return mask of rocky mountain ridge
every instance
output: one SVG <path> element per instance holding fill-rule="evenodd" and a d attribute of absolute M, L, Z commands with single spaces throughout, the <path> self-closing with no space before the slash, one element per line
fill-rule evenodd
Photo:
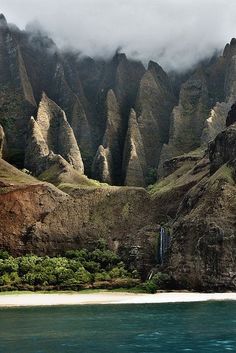
<path fill-rule="evenodd" d="M 150 177 L 158 167 L 160 176 L 164 160 L 192 151 L 197 148 L 203 147 L 223 129 L 228 111 L 233 103 L 235 93 L 234 82 L 231 78 L 234 72 L 234 64 L 235 40 L 226 46 L 223 55 L 197 67 L 193 73 L 185 74 L 183 83 L 179 85 L 156 63 L 151 60 L 146 70 L 141 62 L 129 60 L 124 54 L 116 53 L 113 58 L 107 61 L 81 57 L 73 52 L 61 52 L 49 37 L 37 31 L 30 33 L 22 31 L 8 24 L 2 14 L 0 33 L 1 58 L 0 62 L 1 74 L 1 124 L 4 130 L 9 148 L 8 162 L 24 168 L 27 145 L 28 126 L 31 116 L 37 116 L 43 93 L 63 110 L 80 149 L 86 175 L 113 185 L 146 186 L 150 181 Z M 133 132 L 133 143 L 136 147 L 136 155 L 137 163 L 142 165 L 142 172 L 139 177 L 133 173 L 133 169 L 127 161 L 127 142 L 132 126 L 128 123 L 132 108 L 135 113 L 139 132 L 137 142 L 134 137 L 137 133 Z M 11 96 L 11 103 L 7 100 Z"/>

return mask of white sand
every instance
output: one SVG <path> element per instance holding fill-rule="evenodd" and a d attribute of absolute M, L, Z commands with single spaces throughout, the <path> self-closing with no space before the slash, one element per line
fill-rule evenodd
<path fill-rule="evenodd" d="M 151 294 L 137 294 L 129 293 L 107 292 L 86 293 L 88 294 L 78 293 L 49 293 L 45 294 L 41 293 L 18 293 L 4 294 L 0 295 L 0 307 L 37 306 L 68 305 L 97 304 L 133 304 L 156 303 L 194 302 L 198 302 L 216 300 L 236 300 L 236 293 L 228 292 L 230 293 L 202 293 L 180 292 L 170 292 Z"/>

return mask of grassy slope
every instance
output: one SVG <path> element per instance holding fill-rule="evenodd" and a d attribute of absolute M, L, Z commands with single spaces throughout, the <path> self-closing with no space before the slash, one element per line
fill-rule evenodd
<path fill-rule="evenodd" d="M 63 171 L 60 168 L 57 164 L 54 164 L 54 165 L 40 175 L 39 178 L 40 180 L 48 182 L 53 184 L 63 191 L 67 192 L 81 187 L 99 187 L 104 186 L 107 184 L 102 184 L 97 181 L 88 178 L 72 168 L 72 167 Z"/>
<path fill-rule="evenodd" d="M 97 181 L 89 179 L 85 176 L 79 173 L 72 168 L 71 167 L 70 173 L 62 173 L 56 165 L 52 166 L 51 168 L 40 175 L 40 180 L 37 179 L 16 168 L 0 158 L 0 181 L 7 186 L 22 185 L 26 185 L 39 184 L 43 182 L 51 183 L 64 192 L 68 193 L 79 188 L 90 188 L 105 187 L 109 185 L 105 184 L 102 184 Z"/>
<path fill-rule="evenodd" d="M 33 177 L 19 170 L 2 159 L 0 159 L 0 181 L 7 184 L 12 184 L 16 185 L 25 184 L 37 184 L 41 182 L 39 181 Z"/>
<path fill-rule="evenodd" d="M 155 196 L 160 193 L 164 193 L 185 184 L 189 181 L 189 177 L 188 172 L 192 169 L 193 165 L 194 164 L 188 161 L 186 163 L 179 168 L 173 173 L 166 177 L 162 179 L 153 185 L 149 187 L 149 193 L 153 196 Z"/>
<path fill-rule="evenodd" d="M 212 186 L 215 184 L 215 185 L 220 181 L 224 181 L 232 185 L 235 185 L 234 174 L 233 168 L 229 165 L 227 163 L 223 165 L 209 178 L 209 185 Z"/>

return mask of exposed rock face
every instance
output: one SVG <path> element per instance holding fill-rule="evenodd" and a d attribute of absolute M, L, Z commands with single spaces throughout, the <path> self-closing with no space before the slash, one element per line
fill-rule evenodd
<path fill-rule="evenodd" d="M 173 233 L 170 253 L 167 265 L 170 272 L 178 285 L 186 288 L 223 290 L 222 289 L 226 288 L 235 290 L 236 286 L 235 276 L 236 270 L 236 190 L 235 167 L 236 151 L 235 147 L 236 135 L 236 130 L 235 125 L 233 125 L 218 135 L 215 140 L 210 145 L 209 149 L 211 176 L 204 178 L 187 193 L 181 204 L 173 226 Z"/>
<path fill-rule="evenodd" d="M 135 104 L 140 81 L 145 71 L 143 65 L 139 62 L 131 61 L 126 58 L 125 54 L 121 54 L 117 53 L 110 62 L 104 65 L 103 71 L 100 84 L 98 85 L 97 102 L 97 112 L 100 117 L 100 131 L 104 130 L 102 137 L 101 145 L 107 150 L 106 154 L 111 156 L 106 158 L 112 163 L 109 166 L 111 183 L 114 184 L 119 185 L 123 183 L 122 163 L 123 152 L 130 110 Z M 96 164 L 96 159 L 99 155 L 98 150 L 94 161 L 93 166 Z M 93 167 L 92 177 L 96 177 L 96 172 Z M 102 125 L 102 121 L 104 121 L 104 128 Z"/>
<path fill-rule="evenodd" d="M 0 212 L 0 248 L 6 248 L 14 254 L 21 254 L 29 252 L 54 255 L 62 253 L 66 250 L 93 246 L 94 242 L 100 238 L 107 239 L 110 248 L 120 253 L 123 259 L 128 265 L 134 261 L 138 261 L 141 271 L 146 275 L 156 260 L 156 246 L 158 230 L 158 226 L 155 222 L 155 215 L 152 211 L 151 200 L 147 192 L 140 188 L 121 188 L 117 187 L 99 188 L 81 188 L 73 189 L 71 195 L 66 194 L 49 184 L 41 183 L 19 171 L 0 159 L 0 180 L 6 185 L 1 184 L 0 201 L 1 205 Z M 11 177 L 11 186 L 6 182 Z M 140 204 L 142 204 L 142 214 L 140 214 Z M 1 173 L 2 169 L 4 172 L 2 177 Z M 9 175 L 6 177 L 9 168 Z"/>
<path fill-rule="evenodd" d="M 60 155 L 77 170 L 83 174 L 83 164 L 78 146 L 72 129 L 69 124 L 63 111 L 51 100 L 44 94 L 40 103 L 36 121 L 32 117 L 30 122 L 28 144 L 25 157 L 25 164 L 26 168 L 32 171 L 36 175 L 41 174 L 45 169 L 45 161 L 50 152 L 51 153 Z"/>
<path fill-rule="evenodd" d="M 211 164 L 211 173 L 213 173 L 218 169 L 224 164 L 229 161 L 233 161 L 236 157 L 236 124 L 230 125 L 227 129 L 220 133 L 212 143 L 210 143 L 209 148 L 209 156 Z"/>
<path fill-rule="evenodd" d="M 29 123 L 29 135 L 28 142 L 25 155 L 25 167 L 31 171 L 36 175 L 38 175 L 42 173 L 45 169 L 45 162 L 44 162 L 49 154 L 49 149 L 45 141 L 39 126 L 38 124 L 32 116 L 31 119 Z"/>
<path fill-rule="evenodd" d="M 156 168 L 158 164 L 161 150 L 163 143 L 167 143 L 168 139 L 170 120 L 170 115 L 175 103 L 175 99 L 168 77 L 158 64 L 150 62 L 147 72 L 144 75 L 141 81 L 136 105 L 137 119 L 144 146 L 147 165 L 146 174 L 150 168 Z"/>
<path fill-rule="evenodd" d="M 101 144 L 99 147 L 93 163 L 92 169 L 94 178 L 101 181 L 105 183 L 112 184 L 112 169 L 111 171 L 112 159 L 109 149 L 105 149 Z"/>
<path fill-rule="evenodd" d="M 113 91 L 109 90 L 107 95 L 106 106 L 106 111 L 105 111 L 107 119 L 106 124 L 106 130 L 103 138 L 103 142 L 102 146 L 99 146 L 93 165 L 93 176 L 97 179 L 103 182 L 108 182 L 113 184 L 117 184 L 120 182 L 120 178 L 122 158 L 122 123 L 120 109 L 115 95 Z"/>
<path fill-rule="evenodd" d="M 206 78 L 203 72 L 200 71 L 192 76 L 187 82 L 183 84 L 180 93 L 179 105 L 174 108 L 171 119 L 170 137 L 168 145 L 163 146 L 161 160 L 162 164 L 167 159 L 189 152 L 199 147 L 201 143 L 201 136 L 205 121 L 207 117 L 209 108 L 208 99 L 208 92 Z"/>
<path fill-rule="evenodd" d="M 231 102 L 225 103 L 226 102 L 218 103 L 218 101 L 214 108 L 210 111 L 210 114 L 205 123 L 201 138 L 202 144 L 202 146 L 206 147 L 209 142 L 210 141 L 211 141 L 217 136 L 220 131 L 224 130 L 226 118 L 231 105 Z"/>
<path fill-rule="evenodd" d="M 130 113 L 129 121 L 124 150 L 123 166 L 124 176 L 124 185 L 145 186 L 145 182 L 146 160 L 144 147 L 137 120 L 136 114 L 133 108 Z"/>
<path fill-rule="evenodd" d="M 215 74 L 217 73 L 219 77 L 222 77 L 219 82 L 216 81 L 216 90 L 220 90 L 217 87 L 223 87 L 222 93 L 217 95 L 217 99 L 221 98 L 221 100 L 217 102 L 213 109 L 211 111 L 209 117 L 206 121 L 202 136 L 202 141 L 203 145 L 205 145 L 216 137 L 218 133 L 225 129 L 225 123 L 227 127 L 235 121 L 234 117 L 233 108 L 231 115 L 230 111 L 235 100 L 236 94 L 236 86 L 234 77 L 236 72 L 236 42 L 233 38 L 230 43 L 226 45 L 223 56 L 218 59 L 217 65 L 211 68 L 212 72 L 210 76 L 210 80 L 207 85 L 211 87 L 209 88 L 214 91 L 212 84 L 212 74 L 216 79 Z"/>
<path fill-rule="evenodd" d="M 56 207 L 59 203 L 64 202 L 68 199 L 68 196 L 58 190 L 55 187 L 40 183 L 40 182 L 18 170 L 4 161 L 0 159 L 1 198 L 0 221 L 1 225 L 0 236 L 0 247 L 9 249 L 11 251 L 15 254 L 20 253 L 24 253 L 27 251 L 25 247 L 25 233 L 28 227 L 32 226 L 36 222 L 41 220 Z"/>
<path fill-rule="evenodd" d="M 176 100 L 169 79 L 167 75 L 157 63 L 150 62 L 146 72 L 143 65 L 137 62 L 127 60 L 124 54 L 117 54 L 112 60 L 104 69 L 104 76 L 101 82 L 98 103 L 103 115 L 107 116 L 101 108 L 107 92 L 111 86 L 115 95 L 120 109 L 121 121 L 121 132 L 120 139 L 121 153 L 125 156 L 124 148 L 127 131 L 130 109 L 135 107 L 140 133 L 142 137 L 145 150 L 146 160 L 147 164 L 144 171 L 145 176 L 153 169 L 157 167 L 161 147 L 163 143 L 168 141 L 169 124 L 170 115 Z M 120 163 L 116 163 L 116 165 L 124 166 L 125 162 Z M 118 183 L 124 182 L 124 178 L 121 178 Z M 97 71 L 93 71 L 97 76 Z M 121 169 L 117 174 L 121 174 Z"/>
<path fill-rule="evenodd" d="M 44 94 L 39 106 L 37 117 L 37 122 L 42 132 L 44 138 L 50 150 L 57 154 L 59 154 L 73 166 L 77 170 L 83 173 L 83 164 L 80 153 L 73 131 L 68 122 L 64 111 L 60 109 L 57 105 Z"/>
<path fill-rule="evenodd" d="M 7 26 L 7 22 L 5 17 L 1 12 L 0 17 L 0 26 L 2 27 L 6 27 Z"/>
<path fill-rule="evenodd" d="M 8 143 L 8 160 L 20 167 L 24 167 L 24 158 L 26 143 L 27 127 L 30 116 L 34 116 L 43 91 L 64 110 L 80 149 L 84 161 L 86 174 L 90 176 L 95 155 L 99 156 L 98 149 L 102 145 L 106 153 L 111 184 L 120 184 L 124 183 L 123 160 L 130 111 L 133 107 L 136 111 L 138 125 L 144 147 L 146 163 L 144 170 L 144 179 L 148 180 L 148 175 L 167 159 L 188 152 L 202 144 L 203 148 L 221 130 L 231 106 L 235 101 L 236 88 L 235 81 L 235 40 L 226 46 L 222 57 L 212 59 L 210 63 L 203 64 L 192 74 L 186 74 L 181 80 L 182 84 L 178 106 L 175 96 L 179 96 L 179 85 L 174 82 L 175 95 L 169 77 L 158 64 L 150 61 L 147 71 L 140 62 L 129 60 L 123 53 L 116 53 L 111 60 L 94 60 L 90 58 L 81 58 L 74 52 L 60 52 L 53 41 L 44 34 L 31 30 L 23 32 L 16 28 L 8 25 L 6 19 L 2 16 L 0 31 L 0 106 L 1 112 L 0 123 L 3 127 Z M 107 141 L 107 136 L 112 136 L 113 142 Z M 114 127 L 119 119 L 119 128 Z"/>
<path fill-rule="evenodd" d="M 72 165 L 67 162 L 61 155 L 57 154 L 50 150 L 44 138 L 41 130 L 37 122 L 32 116 L 29 125 L 29 134 L 28 145 L 26 150 L 25 159 L 25 166 L 35 175 L 40 179 L 51 182 L 55 185 L 58 185 L 62 183 L 72 183 L 86 185 L 87 179 L 86 177 L 82 178 L 81 171 L 75 170 Z"/>
<path fill-rule="evenodd" d="M 233 104 L 230 111 L 229 111 L 226 121 L 226 125 L 227 127 L 235 123 L 236 123 L 236 104 Z"/>
<path fill-rule="evenodd" d="M 121 54 L 115 58 L 118 62 L 114 92 L 110 89 L 108 92 L 105 105 L 106 128 L 102 144 L 103 148 L 99 147 L 93 165 L 93 177 L 98 178 L 104 178 L 99 180 L 108 182 L 110 180 L 112 184 L 116 184 L 125 183 L 126 185 L 143 186 L 146 184 L 146 177 L 151 170 L 157 167 L 162 144 L 168 141 L 169 125 L 170 114 L 175 103 L 175 99 L 172 88 L 167 75 L 158 64 L 150 61 L 148 69 L 140 80 L 134 79 L 135 66 L 140 74 L 142 71 L 138 64 L 130 63 L 127 61 L 126 57 Z M 131 118 L 132 123 L 128 122 L 128 131 L 127 124 L 129 111 L 128 109 L 132 107 L 131 103 L 135 104 L 135 98 L 134 91 L 137 94 L 136 105 L 137 116 L 136 123 Z M 134 83 L 128 83 L 127 76 L 133 79 Z M 129 141 L 131 132 L 133 141 Z M 124 170 L 127 166 L 129 170 Z M 105 167 L 105 172 L 101 171 Z M 139 174 L 135 175 L 135 170 Z"/>
<path fill-rule="evenodd" d="M 124 54 L 116 54 L 111 61 L 95 61 L 89 58 L 81 59 L 74 53 L 60 53 L 51 39 L 38 32 L 22 32 L 16 28 L 9 28 L 6 21 L 3 17 L 0 32 L 0 81 L 2 88 L 0 95 L 0 106 L 2 113 L 0 119 L 10 146 L 9 161 L 23 168 L 28 121 L 35 115 L 43 90 L 57 104 L 65 111 L 68 122 L 72 128 L 85 163 L 86 174 L 91 176 L 91 170 L 92 162 L 99 147 L 111 132 L 109 125 L 111 121 L 108 117 L 107 110 L 112 111 L 112 99 L 105 98 L 110 95 L 110 90 L 112 90 L 120 110 L 120 130 L 115 138 L 119 143 L 120 154 L 114 152 L 117 148 L 117 143 L 109 143 L 113 160 L 116 153 L 112 169 L 111 182 L 117 184 L 122 183 L 122 159 L 124 143 L 127 128 L 128 116 L 130 109 L 135 103 L 140 80 L 145 71 L 144 66 L 139 62 L 128 60 Z M 107 108 L 107 102 L 110 100 L 110 109 Z"/>
<path fill-rule="evenodd" d="M 88 116 L 93 136 L 93 141 L 97 151 L 99 146 L 102 145 L 106 148 L 104 144 L 104 137 L 107 133 L 108 111 L 108 100 L 112 90 L 115 97 L 116 103 L 119 107 L 120 123 L 119 134 L 116 138 L 119 142 L 119 148 L 121 152 L 119 159 L 114 166 L 116 170 L 112 171 L 114 182 L 116 184 L 121 184 L 122 170 L 122 156 L 127 127 L 129 113 L 130 109 L 134 106 L 140 81 L 145 71 L 145 69 L 141 62 L 132 61 L 127 59 L 124 53 L 116 53 L 112 59 L 108 61 L 96 60 L 89 58 L 79 61 L 79 73 L 84 92 L 91 112 Z M 111 104 L 113 104 L 111 99 Z"/>
<path fill-rule="evenodd" d="M 234 181 L 228 182 L 225 178 L 219 171 L 219 175 L 214 179 L 214 174 L 209 181 L 206 180 L 195 187 L 187 194 L 183 202 L 174 226 L 173 231 L 172 243 L 169 262 L 169 270 L 178 284 L 182 287 L 186 288 L 205 289 L 212 289 L 217 290 L 226 288 L 235 290 L 236 286 L 235 277 L 236 266 L 235 259 L 236 240 L 235 233 L 236 226 L 235 222 L 236 206 L 236 190 Z"/>
<path fill-rule="evenodd" d="M 99 147 L 93 166 L 93 177 L 100 178 L 104 175 L 106 177 L 106 181 L 110 180 L 114 184 L 123 184 L 124 182 L 128 185 L 143 186 L 146 182 L 146 177 L 151 170 L 157 167 L 161 148 L 163 143 L 168 141 L 169 123 L 169 119 L 171 111 L 176 101 L 167 75 L 157 63 L 150 62 L 146 73 L 141 63 L 129 62 L 124 54 L 117 54 L 113 59 L 108 70 L 106 72 L 102 86 L 107 88 L 108 82 L 112 82 L 113 76 L 113 93 L 109 90 L 106 98 L 105 107 L 106 127 L 102 144 L 103 148 Z M 139 152 L 135 151 L 136 145 L 127 141 L 127 137 L 130 133 L 129 117 L 130 111 L 135 105 L 137 114 L 137 126 L 139 137 L 142 141 L 143 148 L 142 155 L 141 169 L 133 164 L 134 160 L 134 155 Z M 131 145 L 132 144 L 133 155 L 132 161 L 127 172 L 123 169 L 128 165 L 127 159 Z M 132 177 L 126 178 L 132 168 L 139 170 L 139 175 L 135 176 L 133 170 Z M 106 91 L 106 88 L 102 88 L 100 98 L 100 104 Z M 103 165 L 106 170 L 105 174 L 102 171 Z M 98 161 L 101 161 L 99 168 Z M 95 165 L 98 171 L 96 174 Z M 126 146 L 129 142 L 130 147 Z M 141 142 L 136 141 L 138 145 Z"/>
<path fill-rule="evenodd" d="M 41 97 L 43 91 L 47 92 L 65 111 L 69 122 L 74 130 L 76 138 L 83 149 L 86 156 L 92 153 L 92 144 L 90 128 L 86 111 L 87 107 L 86 98 L 82 94 L 83 90 L 78 88 L 79 84 L 79 78 L 77 81 L 77 87 L 74 86 L 75 76 L 78 78 L 76 67 L 74 67 L 74 76 L 70 74 L 70 68 L 66 58 L 58 54 L 56 46 L 49 38 L 42 34 L 38 33 L 26 33 L 14 28 L 9 28 L 6 24 L 0 28 L 0 81 L 2 88 L 0 95 L 2 97 L 4 114 L 0 119 L 10 144 L 10 160 L 17 164 L 15 160 L 20 154 L 20 162 L 23 167 L 26 129 L 30 116 L 35 114 L 36 108 L 36 103 Z"/>
<path fill-rule="evenodd" d="M 31 85 L 27 73 L 24 60 L 17 39 L 16 33 L 8 27 L 5 17 L 2 14 L 1 18 L 0 33 L 0 106 L 1 111 L 0 122 L 5 130 L 6 137 L 9 142 L 9 152 L 8 156 L 10 160 L 16 164 L 22 164 L 24 157 L 24 151 L 25 143 L 24 136 L 26 132 L 26 128 L 30 115 L 34 112 L 36 105 Z"/>
<path fill-rule="evenodd" d="M 125 54 L 117 54 L 117 65 L 115 77 L 115 85 L 114 89 L 117 97 L 118 97 L 118 101 L 123 110 L 122 113 L 126 115 L 129 113 L 130 107 L 134 105 L 136 98 L 140 81 L 145 72 L 144 65 L 140 62 L 130 61 L 126 58 Z"/>
<path fill-rule="evenodd" d="M 163 147 L 159 165 L 159 174 L 162 175 L 162 166 L 164 161 L 173 157 L 190 151 L 200 146 L 206 149 L 208 142 L 214 139 L 220 131 L 224 129 L 227 116 L 232 105 L 235 101 L 236 93 L 235 75 L 236 69 L 236 42 L 233 38 L 230 43 L 226 45 L 223 55 L 215 59 L 207 65 L 201 65 L 191 77 L 181 86 L 179 104 L 173 109 L 169 143 Z"/>
<path fill-rule="evenodd" d="M 235 99 L 236 88 L 235 79 L 234 79 L 236 71 L 236 41 L 234 37 L 230 42 L 231 43 L 226 45 L 223 56 L 224 56 L 227 65 L 226 65 L 225 86 L 224 85 L 225 95 L 227 100 L 234 99 Z"/>
<path fill-rule="evenodd" d="M 7 148 L 5 134 L 3 129 L 1 125 L 0 126 L 0 158 L 6 158 L 7 152 Z"/>
<path fill-rule="evenodd" d="M 66 113 L 69 122 L 74 132 L 78 142 L 82 149 L 88 153 L 92 153 L 93 145 L 90 126 L 87 115 L 85 109 L 87 106 L 86 100 L 83 95 L 83 92 L 79 91 L 80 97 L 82 94 L 82 101 L 84 102 L 84 106 L 77 95 L 71 89 L 67 82 L 62 64 L 58 63 L 56 67 L 54 76 L 51 84 L 53 88 L 51 91 L 52 96 L 59 105 Z"/>

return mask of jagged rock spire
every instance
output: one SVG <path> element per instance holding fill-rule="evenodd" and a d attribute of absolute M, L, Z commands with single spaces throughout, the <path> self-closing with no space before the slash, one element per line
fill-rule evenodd
<path fill-rule="evenodd" d="M 234 124 L 235 122 L 236 124 L 236 104 L 233 104 L 230 111 L 229 110 L 228 115 L 226 121 L 226 125 L 227 127 Z"/>
<path fill-rule="evenodd" d="M 128 129 L 125 143 L 123 160 L 123 164 L 124 184 L 130 186 L 145 186 L 145 176 L 146 162 L 144 148 L 142 138 L 140 133 L 135 110 L 131 109 L 129 118 Z"/>
<path fill-rule="evenodd" d="M 107 93 L 106 106 L 106 117 L 107 119 L 105 132 L 102 145 L 99 147 L 95 156 L 92 168 L 93 176 L 99 180 L 103 182 L 112 183 L 117 183 L 119 178 L 119 166 L 121 169 L 121 161 L 122 151 L 120 147 L 121 143 L 122 124 L 120 110 L 117 100 L 116 96 L 111 88 Z"/>
<path fill-rule="evenodd" d="M 4 159 L 6 155 L 6 140 L 4 131 L 2 126 L 0 124 L 0 158 L 3 158 Z"/>
<path fill-rule="evenodd" d="M 7 25 L 7 21 L 4 15 L 1 13 L 0 16 L 0 27 L 6 27 Z"/>
<path fill-rule="evenodd" d="M 28 143 L 25 155 L 25 166 L 36 175 L 39 175 L 43 170 L 46 164 L 44 159 L 51 155 L 59 155 L 75 169 L 81 173 L 85 172 L 79 148 L 76 141 L 73 131 L 67 120 L 65 113 L 56 103 L 48 98 L 44 92 L 39 106 L 37 119 L 31 118 L 29 126 L 29 132 Z M 40 164 L 41 159 L 42 160 L 41 167 Z"/>
<path fill-rule="evenodd" d="M 57 154 L 59 154 L 64 158 L 77 170 L 83 173 L 84 169 L 79 148 L 76 141 L 73 131 L 70 125 L 67 120 L 65 113 L 55 102 L 49 99 L 44 92 L 40 103 L 36 120 L 41 130 L 43 136 L 50 150 Z"/>

